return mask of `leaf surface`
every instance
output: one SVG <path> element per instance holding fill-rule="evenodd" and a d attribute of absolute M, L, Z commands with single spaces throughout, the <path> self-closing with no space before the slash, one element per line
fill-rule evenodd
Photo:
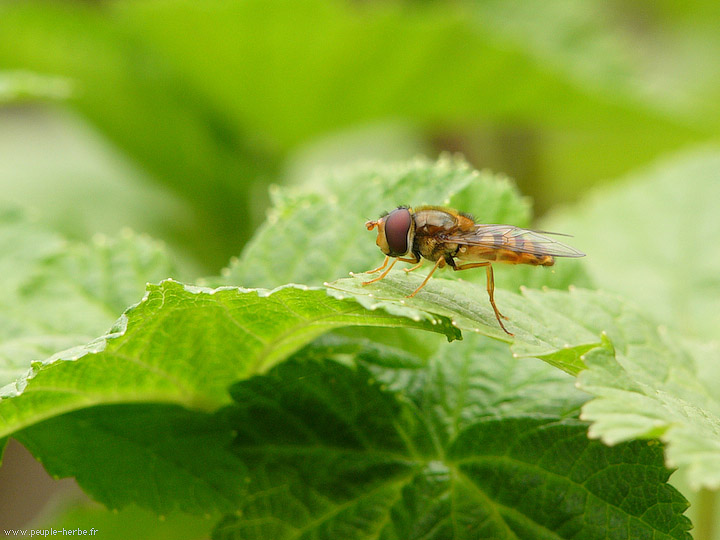
<path fill-rule="evenodd" d="M 330 293 L 339 298 L 353 297 L 368 309 L 384 308 L 392 313 L 408 307 L 449 317 L 453 325 L 462 330 L 486 335 L 512 344 L 513 350 L 517 355 L 539 357 L 571 374 L 576 374 L 584 368 L 581 356 L 589 350 L 600 345 L 603 333 L 617 327 L 619 312 L 626 308 L 619 299 L 600 293 L 578 289 L 567 292 L 563 291 L 525 289 L 519 294 L 496 290 L 496 302 L 499 308 L 508 318 L 505 325 L 515 336 L 509 336 L 500 328 L 490 305 L 485 288 L 472 283 L 434 278 L 414 297 L 407 298 L 423 281 L 423 276 L 392 271 L 385 279 L 365 287 L 361 284 L 368 276 L 363 275 L 328 283 Z M 642 320 L 642 315 L 634 313 L 638 320 Z"/>

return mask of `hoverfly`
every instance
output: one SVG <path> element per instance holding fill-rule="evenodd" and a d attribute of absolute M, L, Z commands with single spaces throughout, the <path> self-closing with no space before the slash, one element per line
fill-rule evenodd
<path fill-rule="evenodd" d="M 367 273 L 383 272 L 376 278 L 362 284 L 367 285 L 383 279 L 398 261 L 414 263 L 413 267 L 405 269 L 406 273 L 419 269 L 425 259 L 435 263 L 423 282 L 409 297 L 416 295 L 426 284 L 436 269 L 449 265 L 455 271 L 481 267 L 486 268 L 489 299 L 500 327 L 509 335 L 513 335 L 505 327 L 501 319 L 508 319 L 499 312 L 494 300 L 494 277 L 491 263 L 526 264 L 537 266 L 553 266 L 555 257 L 583 257 L 584 253 L 540 234 L 557 234 L 519 228 L 511 225 L 477 224 L 471 215 L 448 208 L 436 206 L 421 206 L 416 209 L 401 206 L 375 220 L 365 222 L 368 230 L 378 229 L 376 243 L 386 256 L 382 265 Z M 390 258 L 396 259 L 387 266 Z"/>

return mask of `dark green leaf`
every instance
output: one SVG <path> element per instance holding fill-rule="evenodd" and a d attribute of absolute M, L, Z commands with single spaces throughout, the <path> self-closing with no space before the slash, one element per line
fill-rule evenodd
<path fill-rule="evenodd" d="M 187 410 L 177 406 L 144 404 L 140 405 L 112 405 L 90 408 L 55 417 L 13 435 L 32 452 L 55 477 L 74 476 L 85 492 L 111 509 L 123 508 L 131 502 L 164 515 L 177 510 L 201 515 L 217 511 L 230 511 L 239 503 L 244 490 L 246 473 L 242 462 L 228 450 L 231 435 L 225 424 L 209 414 Z"/>
<path fill-rule="evenodd" d="M 232 388 L 237 403 L 227 411 L 238 433 L 234 449 L 249 468 L 248 495 L 237 514 L 227 516 L 214 533 L 216 539 L 346 538 L 350 539 L 475 538 L 688 538 L 684 499 L 666 483 L 669 473 L 663 466 L 661 447 L 654 443 L 630 443 L 611 448 L 587 439 L 585 423 L 552 415 L 522 414 L 498 416 L 484 406 L 497 393 L 487 387 L 504 381 L 487 379 L 473 367 L 476 360 L 451 358 L 437 359 L 446 364 L 406 397 L 389 393 L 365 370 L 322 361 L 286 362 L 265 375 L 249 379 Z M 486 361 L 499 360 L 490 353 Z M 447 426 L 438 438 L 441 423 Z M 514 400 L 511 389 L 505 399 Z"/>

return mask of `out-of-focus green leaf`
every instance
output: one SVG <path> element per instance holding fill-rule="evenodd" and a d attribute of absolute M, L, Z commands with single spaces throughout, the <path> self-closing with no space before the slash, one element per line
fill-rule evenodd
<path fill-rule="evenodd" d="M 61 77 L 53 77 L 25 71 L 0 71 L 0 105 L 11 103 L 18 103 L 42 100 L 60 100 L 68 98 L 71 94 L 72 86 L 69 80 Z"/>
<path fill-rule="evenodd" d="M 209 266 L 219 266 L 227 260 L 229 245 L 239 245 L 249 236 L 258 215 L 253 198 L 257 179 L 275 169 L 275 164 L 269 157 L 274 153 L 245 126 L 231 123 L 217 102 L 194 86 L 179 65 L 151 46 L 141 32 L 107 5 L 89 5 L 76 2 L 59 4 L 43 1 L 0 5 L 0 66 L 16 70 L 30 70 L 62 76 L 72 81 L 75 92 L 69 103 L 84 115 L 157 181 L 169 187 L 195 205 L 200 216 L 198 229 L 187 233 L 195 236 L 193 245 Z"/>
<path fill-rule="evenodd" d="M 129 304 L 137 300 L 148 280 L 160 280 L 173 274 L 173 266 L 161 245 L 145 237 L 128 232 L 119 238 L 113 239 L 97 236 L 91 245 L 71 243 L 31 222 L 18 210 L 6 209 L 0 212 L 0 283 L 3 291 L 0 313 L 0 385 L 8 384 L 29 370 L 31 362 L 43 360 L 59 350 L 84 343 L 106 331 Z"/>
<path fill-rule="evenodd" d="M 626 107 L 641 115 L 633 118 L 608 111 L 604 122 L 590 114 L 568 125 L 558 125 L 562 120 L 537 126 L 529 122 L 514 122 L 504 130 L 511 141 L 499 156 L 489 155 L 486 162 L 517 177 L 524 192 L 532 194 L 541 209 L 551 208 L 568 198 L 576 198 L 580 189 L 616 176 L 668 152 L 685 146 L 680 140 L 708 140 L 686 131 L 689 126 L 704 131 L 714 140 L 719 129 L 720 41 L 717 30 L 720 14 L 711 2 L 698 2 L 690 5 L 672 1 L 611 4 L 598 0 L 583 2 L 560 0 L 538 3 L 531 0 L 487 1 L 468 1 L 472 20 L 488 35 L 509 47 L 520 49 L 537 63 L 565 78 L 574 87 L 593 96 L 602 96 L 620 107 Z M 640 118 L 644 114 L 677 124 L 678 130 L 667 130 L 658 123 Z M 483 148 L 468 147 L 469 153 L 486 153 Z M 559 103 L 573 106 L 560 96 Z M 517 166 L 518 152 L 524 165 Z"/>
<path fill-rule="evenodd" d="M 213 522 L 209 515 L 202 517 L 191 516 L 187 514 L 175 513 L 158 517 L 152 512 L 132 506 L 119 511 L 110 511 L 95 503 L 81 503 L 60 509 L 36 522 L 34 528 L 43 530 L 58 529 L 75 530 L 79 529 L 83 530 L 96 529 L 95 536 L 108 540 L 125 540 L 129 538 L 141 538 L 145 540 L 203 540 L 209 537 Z"/>
<path fill-rule="evenodd" d="M 594 281 L 605 289 L 620 292 L 654 315 L 658 322 L 671 325 L 689 335 L 707 338 L 719 338 L 720 324 L 720 244 L 714 240 L 720 237 L 720 152 L 714 149 L 705 149 L 665 160 L 642 172 L 631 175 L 612 186 L 598 191 L 584 203 L 548 221 L 548 226 L 571 230 L 588 255 L 585 261 Z"/>
<path fill-rule="evenodd" d="M 703 141 L 717 133 L 718 123 L 709 121 L 702 90 L 674 80 L 698 80 L 688 76 L 687 66 L 698 66 L 692 72 L 702 76 L 715 70 L 712 61 L 697 60 L 692 48 L 680 50 L 662 27 L 648 37 L 631 32 L 622 21 L 633 18 L 620 7 L 597 1 L 582 3 L 557 0 L 546 6 L 530 2 L 374 3 L 359 5 L 351 2 L 315 0 L 291 4 L 278 0 L 255 0 L 248 2 L 205 2 L 202 7 L 190 1 L 121 4 L 131 24 L 137 25 L 152 44 L 179 63 L 197 87 L 228 108 L 236 122 L 242 122 L 251 132 L 265 135 L 284 149 L 293 149 L 318 136 L 378 121 L 401 118 L 434 138 L 448 132 L 451 140 L 467 132 L 509 133 L 516 144 L 505 144 L 497 156 L 488 156 L 483 144 L 462 149 L 498 170 L 524 172 L 516 167 L 517 158 L 530 162 L 522 185 L 545 207 L 577 195 L 578 188 L 612 177 L 692 141 Z M 191 25 L 197 38 L 190 44 L 184 34 Z M 703 46 L 700 58 L 711 59 L 717 57 Z M 658 68 L 652 60 L 661 57 L 666 61 Z M 680 51 L 676 59 L 667 51 Z"/>
<path fill-rule="evenodd" d="M 25 106 L 0 110 L 0 190 L 3 202 L 27 208 L 39 223 L 67 237 L 83 241 L 99 233 L 114 236 L 126 228 L 149 233 L 173 246 L 173 251 L 192 261 L 188 245 L 198 227 L 198 208 L 178 196 L 148 181 L 148 175 L 78 114 L 53 106 L 33 107 Z M 199 272 L 187 264 L 183 266 L 183 276 L 196 276 Z"/>
<path fill-rule="evenodd" d="M 0 30 L 6 38 L 0 46 L 0 63 L 13 68 L 61 74 L 73 80 L 80 92 L 73 105 L 158 179 L 177 190 L 204 211 L 200 247 L 207 259 L 237 248 L 248 235 L 261 204 L 251 204 L 249 197 L 263 193 L 257 184 L 278 170 L 281 158 L 317 137 L 371 123 L 398 119 L 417 131 L 433 134 L 481 129 L 529 134 L 529 144 L 520 144 L 524 158 L 532 162 L 532 192 L 543 198 L 543 205 L 570 197 L 578 187 L 618 173 L 690 141 L 705 140 L 717 131 L 699 113 L 695 101 L 688 114 L 666 106 L 673 97 L 648 100 L 646 93 L 636 91 L 646 72 L 631 59 L 639 48 L 616 37 L 623 29 L 600 2 L 586 8 L 553 3 L 546 11 L 531 17 L 530 29 L 518 28 L 518 14 L 531 11 L 495 3 L 356 3 L 314 0 L 298 4 L 274 0 L 188 2 L 188 0 L 96 4 L 27 2 L 3 5 Z M 516 158 L 510 150 L 506 162 L 512 164 Z M 193 28 L 193 40 L 187 40 L 187 28 Z M 601 76 L 588 76 L 588 66 Z M 682 60 L 668 65 L 690 65 Z"/>
<path fill-rule="evenodd" d="M 691 6 L 676 2 L 644 2 L 636 4 L 609 4 L 600 0 L 577 2 L 570 0 L 552 0 L 538 4 L 528 0 L 492 0 L 472 3 L 479 25 L 521 47 L 543 64 L 552 65 L 581 87 L 616 96 L 620 101 L 634 101 L 639 105 L 665 112 L 669 116 L 717 128 L 720 109 L 707 98 L 716 92 L 720 71 L 716 60 L 720 52 L 720 40 L 714 30 L 720 20 L 720 14 L 715 7 L 707 9 L 712 2 L 698 2 Z"/>
<path fill-rule="evenodd" d="M 564 6 L 558 1 L 534 15 L 527 32 L 535 41 L 518 39 L 518 11 L 531 9 L 527 1 L 506 7 L 500 2 L 410 5 L 398 2 L 359 7 L 345 2 L 310 1 L 296 6 L 277 1 L 232 3 L 214 2 L 201 8 L 189 1 L 122 4 L 122 12 L 138 24 L 169 57 L 186 59 L 188 72 L 201 88 L 229 105 L 237 117 L 264 131 L 270 126 L 275 139 L 290 145 L 309 136 L 394 111 L 396 116 L 407 116 L 425 121 L 440 118 L 457 122 L 469 117 L 499 119 L 508 113 L 553 125 L 563 124 L 585 112 L 589 123 L 602 120 L 604 126 L 618 121 L 622 109 L 652 122 L 653 114 L 642 104 L 632 79 L 643 77 L 642 67 L 623 54 L 635 52 L 618 37 L 622 30 L 602 14 L 603 5 Z M 180 34 L 191 20 L 204 46 L 191 46 Z M 592 30 L 591 39 L 579 38 L 569 44 L 559 38 L 575 33 L 584 22 L 584 30 Z M 567 54 L 574 49 L 577 55 L 597 62 L 591 69 Z M 222 61 L 210 66 L 205 61 L 209 50 Z M 561 47 L 538 47 L 538 43 L 551 43 L 552 38 Z M 290 126 L 279 119 L 291 117 L 299 119 Z M 589 68 L 604 76 L 587 78 Z M 599 46 L 581 46 L 592 41 Z"/>

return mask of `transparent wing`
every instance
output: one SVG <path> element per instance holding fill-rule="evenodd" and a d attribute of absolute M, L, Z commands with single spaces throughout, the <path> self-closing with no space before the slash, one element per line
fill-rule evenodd
<path fill-rule="evenodd" d="M 456 231 L 442 238 L 446 241 L 456 243 L 498 249 L 505 249 L 516 252 L 528 253 L 539 256 L 548 255 L 555 257 L 581 257 L 585 254 L 576 249 L 543 235 L 545 234 L 557 234 L 544 231 L 540 232 L 507 225 L 480 224 L 475 226 L 472 230 L 464 232 Z"/>

